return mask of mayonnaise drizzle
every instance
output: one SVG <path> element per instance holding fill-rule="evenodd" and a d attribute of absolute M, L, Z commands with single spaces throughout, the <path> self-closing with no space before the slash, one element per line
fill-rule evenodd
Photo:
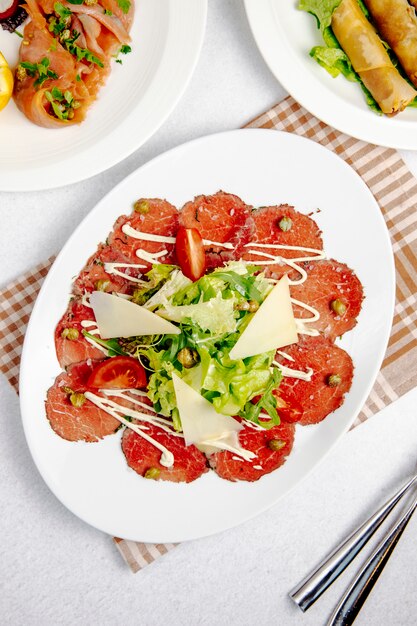
<path fill-rule="evenodd" d="M 325 252 L 322 250 L 297 246 L 293 246 L 277 244 L 266 244 L 253 242 L 244 245 L 245 247 L 254 248 L 262 248 L 272 250 L 293 250 L 307 253 L 307 255 L 289 259 L 280 255 L 274 255 L 269 252 L 262 252 L 261 250 L 251 249 L 247 251 L 250 254 L 265 258 L 266 260 L 254 260 L 253 263 L 264 266 L 280 264 L 281 265 L 285 264 L 299 273 L 301 278 L 297 280 L 289 280 L 289 285 L 295 285 L 304 283 L 307 277 L 307 272 L 298 264 L 304 262 L 321 260 L 325 258 Z"/>
<path fill-rule="evenodd" d="M 314 371 L 312 368 L 307 368 L 307 371 L 305 372 L 299 370 L 295 370 L 287 367 L 276 361 L 273 361 L 273 365 L 279 368 L 283 376 L 286 377 L 294 378 L 310 382 Z"/>
<path fill-rule="evenodd" d="M 119 276 L 131 282 L 132 282 L 144 285 L 148 283 L 142 279 L 134 277 L 129 275 L 124 272 L 120 271 L 119 267 L 120 268 L 146 269 L 147 266 L 142 264 L 115 263 L 104 263 L 104 270 L 109 274 Z"/>
<path fill-rule="evenodd" d="M 174 455 L 164 446 L 144 432 L 141 426 L 133 424 L 118 413 L 122 413 L 129 416 L 149 423 L 153 423 L 153 417 L 120 405 L 106 398 L 103 398 L 91 392 L 88 391 L 84 393 L 85 397 L 98 407 L 109 414 L 143 438 L 161 451 L 160 464 L 166 467 L 172 467 L 174 464 Z M 165 430 L 169 430 L 160 424 L 154 424 Z"/>
<path fill-rule="evenodd" d="M 163 257 L 168 254 L 168 251 L 165 249 L 159 252 L 153 253 L 151 253 L 141 249 L 136 250 L 136 256 L 141 259 L 147 261 L 148 263 L 155 264 L 162 264 L 156 259 Z"/>
<path fill-rule="evenodd" d="M 313 328 L 307 328 L 306 324 L 314 323 L 320 319 L 320 313 L 313 307 L 303 302 L 293 298 L 291 298 L 291 302 L 304 309 L 312 313 L 312 316 L 308 318 L 295 318 L 296 325 L 298 334 L 302 334 L 312 336 L 317 336 L 320 334 L 318 330 Z"/>
<path fill-rule="evenodd" d="M 231 445 L 220 439 L 217 440 L 210 440 L 199 442 L 199 445 L 204 445 L 209 446 L 223 450 L 229 451 L 242 458 L 246 461 L 250 461 L 257 457 L 257 455 L 251 451 L 240 447 L 236 447 Z"/>
<path fill-rule="evenodd" d="M 122 231 L 127 235 L 140 240 L 152 242 L 163 243 L 175 244 L 176 238 L 172 236 L 165 236 L 148 233 L 136 230 L 129 224 L 131 223 L 127 223 L 122 226 Z M 207 246 L 211 245 L 221 247 L 228 249 L 233 250 L 234 248 L 233 244 L 229 243 L 222 243 L 209 240 L 203 239 L 203 244 Z"/>

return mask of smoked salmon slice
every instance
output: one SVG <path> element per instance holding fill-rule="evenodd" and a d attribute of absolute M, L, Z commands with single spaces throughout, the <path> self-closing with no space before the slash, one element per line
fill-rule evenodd
<path fill-rule="evenodd" d="M 134 10 L 133 3 L 128 0 L 119 3 L 118 11 L 114 12 L 97 0 L 86 0 L 86 4 L 77 4 L 48 0 L 27 0 L 25 7 L 30 19 L 24 30 L 18 63 L 15 74 L 14 98 L 17 105 L 27 118 L 36 124 L 48 128 L 61 128 L 82 122 L 89 107 L 97 96 L 99 90 L 106 80 L 111 68 L 109 61 L 121 51 L 131 51 L 127 45 L 130 40 L 129 31 Z"/>

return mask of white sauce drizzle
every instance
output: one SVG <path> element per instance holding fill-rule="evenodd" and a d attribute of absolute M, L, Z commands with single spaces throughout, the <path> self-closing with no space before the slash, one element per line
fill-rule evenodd
<path fill-rule="evenodd" d="M 127 235 L 140 240 L 153 242 L 160 243 L 164 243 L 175 244 L 177 238 L 170 236 L 165 236 L 142 232 L 135 229 L 131 227 L 130 223 L 126 223 L 126 224 L 122 226 L 122 231 Z M 209 240 L 203 239 L 203 244 L 207 246 L 212 245 L 220 247 L 227 249 L 233 250 L 234 248 L 233 244 L 229 243 L 222 243 Z"/>
<path fill-rule="evenodd" d="M 286 264 L 300 274 L 300 279 L 296 280 L 289 279 L 289 285 L 295 285 L 304 283 L 307 277 L 307 272 L 298 263 L 325 259 L 325 252 L 321 250 L 299 246 L 293 246 L 277 244 L 262 244 L 257 242 L 245 244 L 245 247 L 262 248 L 272 250 L 295 250 L 307 253 L 306 255 L 290 259 L 279 255 L 274 255 L 269 252 L 262 252 L 261 250 L 251 249 L 246 252 L 251 254 L 265 258 L 269 260 L 255 260 L 254 263 L 264 266 L 279 264 L 280 265 Z M 277 282 L 275 279 L 273 282 Z"/>
<path fill-rule="evenodd" d="M 136 252 L 136 256 L 152 264 L 162 264 L 156 259 L 163 257 L 168 254 L 168 251 L 165 249 L 159 252 L 154 253 L 150 253 L 144 250 L 140 249 L 139 248 Z"/>
<path fill-rule="evenodd" d="M 255 458 L 257 458 L 257 455 L 251 451 L 243 448 L 233 446 L 228 444 L 220 439 L 218 440 L 210 440 L 199 442 L 199 445 L 204 445 L 229 451 L 242 458 L 246 461 L 250 461 Z"/>
<path fill-rule="evenodd" d="M 129 416 L 149 423 L 153 423 L 153 416 L 146 415 L 118 404 L 106 398 L 103 398 L 91 392 L 86 391 L 84 396 L 99 408 L 103 410 L 145 439 L 155 447 L 161 451 L 160 464 L 168 468 L 174 466 L 174 455 L 164 446 L 144 432 L 143 426 L 133 424 L 122 416 L 118 414 L 119 412 Z M 155 424 L 164 430 L 168 430 L 160 424 Z"/>
<path fill-rule="evenodd" d="M 88 328 L 95 327 L 97 326 L 96 321 L 92 320 L 82 320 L 81 322 L 81 326 L 84 328 Z"/>
<path fill-rule="evenodd" d="M 293 298 L 291 298 L 291 302 L 299 306 L 312 313 L 312 317 L 306 318 L 295 318 L 296 325 L 298 333 L 311 336 L 318 336 L 320 332 L 316 329 L 312 328 L 307 328 L 306 324 L 314 323 L 320 319 L 320 313 L 313 307 L 303 302 Z"/>
<path fill-rule="evenodd" d="M 284 352 L 279 350 L 277 350 L 277 354 L 278 354 L 284 358 L 290 361 L 295 362 L 295 359 L 291 356 Z"/>
<path fill-rule="evenodd" d="M 287 367 L 281 364 L 276 361 L 273 361 L 273 365 L 279 368 L 283 376 L 286 377 L 294 378 L 310 382 L 312 375 L 315 371 L 311 368 L 307 368 L 307 373 L 299 370 L 295 370 Z"/>
<path fill-rule="evenodd" d="M 131 282 L 144 285 L 148 283 L 142 279 L 130 276 L 124 272 L 120 271 L 119 267 L 120 268 L 124 268 L 143 269 L 147 267 L 142 264 L 113 263 L 104 263 L 104 270 L 109 274 L 119 276 Z"/>
<path fill-rule="evenodd" d="M 153 410 L 151 406 L 145 403 L 135 399 L 125 394 L 128 390 L 130 394 L 133 390 L 100 389 L 100 392 L 107 396 L 111 397 L 115 397 L 129 401 L 133 404 L 145 409 L 151 411 L 151 415 L 148 417 L 152 418 L 152 423 L 155 423 L 155 425 L 165 425 L 171 428 L 163 429 L 175 436 L 183 437 L 183 433 L 173 432 L 171 431 L 172 426 L 172 422 L 166 418 L 161 416 Z M 117 405 L 121 407 L 123 405 Z"/>

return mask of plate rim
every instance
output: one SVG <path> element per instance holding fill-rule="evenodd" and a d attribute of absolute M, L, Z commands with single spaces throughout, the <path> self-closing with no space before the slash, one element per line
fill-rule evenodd
<path fill-rule="evenodd" d="M 20 370 L 19 398 L 24 432 L 27 443 L 38 472 L 57 499 L 72 513 L 89 525 L 111 535 L 120 536 L 116 529 L 111 529 L 105 524 L 101 525 L 88 519 L 73 508 L 62 494 L 58 495 L 50 480 L 40 468 L 37 461 L 38 453 L 33 447 L 28 430 L 28 424 L 30 409 L 26 395 L 26 378 L 30 376 L 30 339 L 38 308 L 42 303 L 43 294 L 48 291 L 50 282 L 54 280 L 54 274 L 58 271 L 60 259 L 65 255 L 67 248 L 71 248 L 79 230 L 83 229 L 85 223 L 91 215 L 99 211 L 102 204 L 115 193 L 140 171 L 152 166 L 159 161 L 181 152 L 191 144 L 196 144 L 221 137 L 245 134 L 271 134 L 270 129 L 255 129 L 251 128 L 219 132 L 194 139 L 164 152 L 153 158 L 131 173 L 100 199 L 93 208 L 83 219 L 69 237 L 57 256 L 44 281 L 33 308 L 28 325 L 22 351 Z M 376 199 L 359 174 L 340 157 L 326 147 L 312 140 L 284 131 L 275 131 L 276 134 L 289 136 L 296 142 L 302 143 L 306 142 L 315 144 L 320 150 L 324 150 L 343 163 L 345 167 L 352 171 L 368 194 L 378 212 L 389 252 L 387 260 L 391 274 L 389 283 L 391 292 L 391 305 L 384 323 L 384 341 L 380 343 L 374 363 L 374 374 L 368 380 L 359 400 L 355 403 L 356 409 L 349 420 L 319 458 L 300 477 L 292 479 L 292 483 L 277 496 L 271 498 L 267 504 L 255 507 L 236 523 L 223 526 L 204 533 L 198 532 L 192 535 L 188 533 L 185 537 L 171 535 L 151 537 L 128 536 L 124 539 L 153 543 L 166 543 L 188 541 L 218 533 L 243 523 L 269 509 L 288 494 L 310 474 L 326 457 L 335 447 L 342 436 L 350 427 L 358 414 L 374 384 L 382 363 L 390 336 L 395 302 L 395 273 L 394 256 L 388 230 Z"/>
<path fill-rule="evenodd" d="M 195 15 L 198 16 L 198 27 L 193 34 L 196 42 L 193 54 L 183 55 L 186 61 L 186 66 L 182 70 L 181 79 L 172 89 L 172 99 L 162 107 L 159 117 L 155 118 L 138 143 L 132 144 L 127 148 L 118 152 L 116 157 L 112 149 L 106 150 L 114 136 L 114 132 L 134 123 L 135 109 L 114 129 L 103 138 L 95 142 L 102 153 L 107 152 L 107 157 L 105 165 L 96 165 L 89 148 L 83 151 L 83 167 L 71 169 L 71 165 L 77 161 L 77 155 L 67 158 L 62 162 L 65 166 L 59 178 L 51 177 L 48 172 L 49 166 L 29 168 L 25 172 L 16 168 L 10 172 L 6 172 L 6 178 L 0 177 L 0 192 L 24 192 L 43 191 L 55 189 L 85 181 L 103 173 L 124 161 L 149 141 L 167 120 L 173 112 L 184 95 L 189 85 L 200 57 L 206 31 L 208 8 L 208 0 L 191 0 Z M 177 5 L 175 0 L 169 0 L 167 11 L 175 10 L 178 15 L 187 15 L 187 11 Z M 106 90 L 107 85 L 103 85 L 102 91 Z M 27 174 L 33 171 L 32 177 Z"/>
<path fill-rule="evenodd" d="M 415 122 L 406 121 L 398 118 L 391 118 L 398 127 L 390 128 L 380 128 L 380 122 L 386 120 L 388 116 L 379 116 L 367 109 L 361 109 L 339 97 L 336 89 L 327 89 L 325 98 L 316 97 L 315 93 L 320 93 L 323 87 L 308 70 L 304 65 L 297 64 L 296 68 L 292 67 L 291 58 L 292 49 L 280 43 L 279 31 L 272 36 L 270 25 L 267 33 L 263 29 L 260 16 L 262 14 L 264 22 L 275 23 L 275 17 L 270 9 L 274 0 L 244 0 L 245 10 L 251 32 L 262 57 L 271 72 L 288 93 L 302 106 L 313 115 L 326 124 L 347 135 L 372 144 L 393 149 L 416 150 L 417 146 L 417 112 Z M 304 87 L 303 80 L 310 80 L 312 89 L 308 92 Z M 296 12 L 295 2 L 291 2 L 288 10 Z M 309 55 L 306 49 L 306 61 Z M 313 94 L 313 98 L 309 97 L 309 93 Z M 317 39 L 317 46 L 321 42 Z M 273 50 L 275 45 L 277 54 Z M 281 55 L 279 62 L 277 56 Z"/>

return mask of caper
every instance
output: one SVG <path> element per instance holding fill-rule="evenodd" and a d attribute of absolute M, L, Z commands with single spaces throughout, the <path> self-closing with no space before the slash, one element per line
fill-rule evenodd
<path fill-rule="evenodd" d="M 290 230 L 292 226 L 292 222 L 291 218 L 287 217 L 284 217 L 279 221 L 278 225 L 281 231 L 286 232 Z"/>
<path fill-rule="evenodd" d="M 135 202 L 134 207 L 135 212 L 137 212 L 141 214 L 145 214 L 149 213 L 150 209 L 150 206 L 148 201 L 144 200 L 139 200 Z"/>
<path fill-rule="evenodd" d="M 243 311 L 254 312 L 258 310 L 259 306 L 258 302 L 252 300 L 250 301 L 244 301 L 237 304 L 236 303 L 235 309 L 239 311 Z"/>
<path fill-rule="evenodd" d="M 71 33 L 69 29 L 64 29 L 66 30 L 63 30 L 60 36 L 60 40 L 62 41 L 66 41 L 67 40 L 71 37 Z"/>
<path fill-rule="evenodd" d="M 191 368 L 198 363 L 199 359 L 199 355 L 197 351 L 191 348 L 185 347 L 180 350 L 177 354 L 177 359 L 183 367 L 187 369 Z"/>
<path fill-rule="evenodd" d="M 19 64 L 17 67 L 16 72 L 16 76 L 17 80 L 22 81 L 26 79 L 27 77 L 27 70 Z"/>
<path fill-rule="evenodd" d="M 65 393 L 69 395 L 73 393 L 74 393 L 72 389 L 70 387 L 66 386 L 62 387 L 62 389 Z"/>
<path fill-rule="evenodd" d="M 70 328 L 65 328 L 61 333 L 61 337 L 65 339 L 72 340 L 77 340 L 79 337 L 79 332 L 76 328 L 72 328 L 68 327 Z"/>
<path fill-rule="evenodd" d="M 79 393 L 73 392 L 69 397 L 71 404 L 75 407 L 82 407 L 86 400 L 86 398 L 84 394 L 83 393 Z"/>
<path fill-rule="evenodd" d="M 99 291 L 107 291 L 110 286 L 110 281 L 106 279 L 101 279 L 95 282 L 95 289 Z"/>
<path fill-rule="evenodd" d="M 331 310 L 337 314 L 337 315 L 342 316 L 344 315 L 347 309 L 346 305 L 342 300 L 338 299 L 335 299 L 330 302 L 330 306 Z"/>
<path fill-rule="evenodd" d="M 145 472 L 144 477 L 148 479 L 152 479 L 155 480 L 159 478 L 160 473 L 160 469 L 156 467 L 151 467 Z"/>
<path fill-rule="evenodd" d="M 340 385 L 342 381 L 342 379 L 340 375 L 338 374 L 332 374 L 328 376 L 327 381 L 327 385 L 330 387 L 336 387 Z"/>
<path fill-rule="evenodd" d="M 286 442 L 280 439 L 270 439 L 268 442 L 268 446 L 271 450 L 275 451 L 279 451 L 280 450 L 284 447 L 286 446 Z"/>

